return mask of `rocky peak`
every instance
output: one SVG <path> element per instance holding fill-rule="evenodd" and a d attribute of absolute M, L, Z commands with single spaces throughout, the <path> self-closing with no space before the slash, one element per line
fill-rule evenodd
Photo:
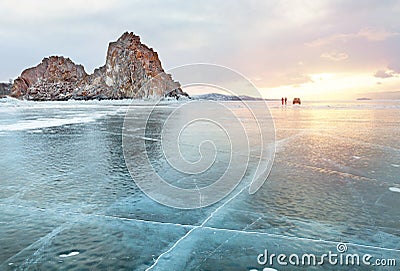
<path fill-rule="evenodd" d="M 95 70 L 93 74 L 89 75 L 85 72 L 84 67 L 76 64 L 69 59 L 61 56 L 53 56 L 43 59 L 41 63 L 35 67 L 26 70 L 15 80 L 11 90 L 14 97 L 37 100 L 63 100 L 72 98 L 77 99 L 105 99 L 161 97 L 167 95 L 178 97 L 182 95 L 187 96 L 180 88 L 180 84 L 172 80 L 171 76 L 165 73 L 157 54 L 152 49 L 141 43 L 139 36 L 126 32 L 116 41 L 109 44 L 105 65 Z M 151 80 L 151 84 L 146 84 Z"/>
<path fill-rule="evenodd" d="M 133 45 L 137 45 L 141 44 L 140 39 L 140 37 L 136 35 L 132 32 L 126 32 L 115 42 L 113 43 L 125 44 L 126 46 Z"/>
<path fill-rule="evenodd" d="M 40 100 L 46 97 L 37 97 L 38 93 L 45 94 L 47 91 L 49 95 L 48 99 L 53 99 L 54 97 L 50 91 L 55 84 L 60 85 L 60 90 L 65 92 L 67 87 L 69 92 L 73 92 L 73 88 L 80 86 L 82 82 L 87 76 L 87 74 L 82 65 L 77 65 L 71 60 L 62 56 L 53 56 L 43 59 L 41 63 L 35 67 L 29 68 L 23 71 L 20 77 L 15 80 L 11 90 L 11 95 L 15 97 L 21 97 L 29 99 L 32 97 Z M 65 83 L 65 87 L 61 84 L 59 83 Z"/>

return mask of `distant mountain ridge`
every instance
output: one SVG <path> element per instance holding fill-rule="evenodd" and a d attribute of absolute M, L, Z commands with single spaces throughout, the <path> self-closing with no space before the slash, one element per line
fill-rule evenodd
<path fill-rule="evenodd" d="M 265 99 L 260 98 L 242 95 L 236 96 L 232 95 L 228 95 L 216 93 L 207 93 L 209 94 L 193 95 L 192 96 L 193 99 L 202 100 L 222 101 L 238 101 L 242 100 L 253 101 L 261 101 Z"/>

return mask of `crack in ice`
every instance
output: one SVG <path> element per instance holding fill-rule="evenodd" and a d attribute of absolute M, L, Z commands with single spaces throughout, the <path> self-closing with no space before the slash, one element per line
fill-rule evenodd
<path fill-rule="evenodd" d="M 205 226 L 203 229 L 208 229 L 214 231 L 223 231 L 235 233 L 239 233 L 251 235 L 262 235 L 279 238 L 291 240 L 309 241 L 311 242 L 332 244 L 336 246 L 339 243 L 341 243 L 341 241 L 335 241 L 329 240 L 317 239 L 302 237 L 289 236 L 285 235 L 270 233 L 265 232 L 249 231 L 230 229 L 221 228 L 217 228 Z M 359 244 L 351 242 L 346 242 L 347 245 L 352 245 L 358 247 L 371 249 L 375 249 L 387 251 L 400 252 L 400 249 L 382 247 L 376 246 Z"/>
<path fill-rule="evenodd" d="M 38 254 L 44 249 L 46 245 L 50 243 L 53 238 L 65 229 L 66 229 L 66 223 L 63 224 L 54 228 L 51 232 L 40 238 L 39 239 L 28 246 L 24 248 L 17 253 L 10 257 L 1 264 L 1 267 L 5 265 L 9 262 L 13 261 L 14 258 L 20 255 L 24 252 L 36 246 L 38 246 L 38 247 L 32 255 L 27 259 L 24 262 L 21 266 L 20 269 L 24 269 L 24 267 L 37 262 Z"/>
<path fill-rule="evenodd" d="M 217 208 L 203 221 L 201 225 L 197 226 L 195 226 L 179 239 L 167 250 L 159 255 L 152 265 L 148 268 L 147 267 L 146 271 L 152 270 L 158 263 L 161 258 L 165 255 L 169 253 L 181 242 L 190 235 L 195 230 L 199 228 L 204 228 L 206 223 L 220 210 L 224 207 L 231 201 L 244 191 L 245 189 L 249 187 L 249 185 L 246 185 L 234 195 L 222 204 Z"/>

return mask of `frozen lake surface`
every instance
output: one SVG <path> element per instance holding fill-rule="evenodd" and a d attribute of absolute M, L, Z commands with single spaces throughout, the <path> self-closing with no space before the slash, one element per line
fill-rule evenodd
<path fill-rule="evenodd" d="M 282 107 L 276 102 L 268 102 L 276 127 L 276 157 L 270 176 L 257 193 L 252 196 L 240 185 L 222 201 L 209 207 L 192 210 L 180 210 L 160 205 L 143 194 L 132 179 L 124 161 L 121 131 L 129 101 L 49 102 L 23 102 L 10 99 L 0 99 L 0 270 L 261 270 L 265 267 L 257 262 L 257 256 L 267 249 L 269 253 L 299 254 L 312 253 L 319 255 L 332 251 L 337 253 L 337 243 L 345 243 L 349 253 L 371 254 L 373 259 L 396 259 L 400 263 L 400 102 L 374 101 L 318 103 L 305 103 L 301 106 Z M 150 146 L 158 147 L 160 131 L 156 125 L 145 136 L 136 140 L 147 140 Z M 239 102 L 223 102 L 246 122 L 245 107 Z M 325 265 L 323 270 L 366 270 L 364 266 Z M 278 270 L 321 270 L 321 266 L 274 266 Z M 134 106 L 139 119 L 144 109 L 152 105 L 147 102 L 137 102 Z M 166 103 L 160 106 L 167 114 L 181 103 Z M 243 178 L 248 180 L 256 164 L 251 156 L 248 171 Z M 153 159 L 156 167 L 164 167 L 155 153 Z M 377 267 L 370 270 L 397 270 L 398 267 Z M 163 171 L 171 181 L 177 180 L 178 176 Z M 139 169 L 138 174 L 146 180 L 146 172 Z M 188 138 L 197 138 L 195 132 Z M 155 121 L 162 116 L 153 116 Z M 144 127 L 130 127 L 139 130 Z"/>

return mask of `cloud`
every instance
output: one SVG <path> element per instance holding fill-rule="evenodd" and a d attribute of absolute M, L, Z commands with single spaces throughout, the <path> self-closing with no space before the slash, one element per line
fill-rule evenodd
<path fill-rule="evenodd" d="M 355 36 L 357 38 L 364 38 L 370 41 L 383 41 L 389 38 L 399 35 L 400 33 L 387 31 L 383 29 L 370 29 L 366 28 L 359 31 Z"/>
<path fill-rule="evenodd" d="M 286 82 L 289 85 L 299 85 L 307 83 L 312 83 L 314 82 L 309 74 L 306 74 L 299 70 L 297 71 L 292 70 L 294 71 L 291 71 L 281 74 L 281 78 L 282 82 Z"/>
<path fill-rule="evenodd" d="M 305 44 L 308 46 L 313 47 L 317 47 L 334 43 L 338 42 L 345 43 L 351 40 L 356 39 L 364 39 L 368 41 L 374 42 L 383 41 L 395 36 L 400 35 L 400 33 L 396 32 L 391 32 L 383 29 L 365 28 L 356 33 L 351 33 L 345 34 L 341 33 L 339 34 L 335 34 L 325 37 L 314 40 Z"/>
<path fill-rule="evenodd" d="M 332 51 L 328 53 L 324 53 L 320 55 L 321 58 L 325 58 L 334 61 L 339 61 L 348 59 L 349 56 L 347 54 L 343 52 Z"/>
<path fill-rule="evenodd" d="M 222 0 L 186 1 L 171 0 L 165 1 L 86 0 L 56 1 L 52 0 L 28 1 L 0 0 L 0 7 L 0 56 L 2 67 L 0 74 L 0 81 L 16 77 L 26 68 L 36 65 L 43 57 L 51 55 L 64 55 L 85 66 L 87 73 L 104 64 L 108 41 L 115 41 L 124 31 L 132 31 L 139 35 L 144 43 L 158 52 L 163 66 L 166 70 L 173 67 L 194 62 L 204 62 L 220 64 L 237 70 L 250 78 L 257 78 L 257 86 L 262 88 L 308 84 L 312 86 L 327 81 L 330 88 L 330 81 L 315 79 L 309 75 L 345 73 L 352 74 L 367 73 L 374 83 L 379 80 L 372 75 L 379 69 L 400 73 L 400 59 L 398 52 L 400 44 L 398 12 L 400 7 L 398 1 L 392 0 L 383 2 L 374 0 L 362 2 L 325 0 L 321 1 L 307 0 L 241 0 L 228 3 Z M 385 86 L 394 80 L 383 80 Z"/>
<path fill-rule="evenodd" d="M 392 70 L 378 70 L 374 75 L 375 77 L 385 79 L 385 78 L 389 78 L 398 76 L 398 74 Z"/>

